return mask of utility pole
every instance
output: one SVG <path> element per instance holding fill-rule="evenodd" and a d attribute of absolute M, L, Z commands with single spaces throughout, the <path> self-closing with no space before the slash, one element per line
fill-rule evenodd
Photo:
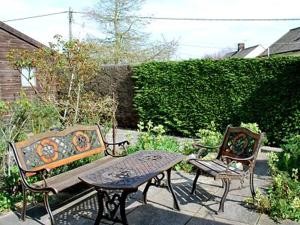
<path fill-rule="evenodd" d="M 73 40 L 72 39 L 72 28 L 73 16 L 73 12 L 70 6 L 69 9 L 68 13 L 69 27 L 69 41 Z"/>
<path fill-rule="evenodd" d="M 68 91 L 68 97 L 67 106 L 64 111 L 63 119 L 66 119 L 68 111 L 69 103 L 70 105 L 70 100 L 69 100 L 70 98 L 73 84 L 74 76 L 73 69 L 71 72 L 70 70 L 71 76 L 71 78 Z M 72 41 L 72 27 L 73 17 L 73 13 L 71 7 L 69 7 L 68 15 L 69 29 L 69 42 Z"/>

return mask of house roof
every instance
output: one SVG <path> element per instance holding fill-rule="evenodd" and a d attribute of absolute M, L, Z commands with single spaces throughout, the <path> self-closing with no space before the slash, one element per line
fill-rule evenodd
<path fill-rule="evenodd" d="M 254 45 L 256 46 L 252 46 L 239 51 L 237 51 L 226 53 L 224 57 L 227 58 L 227 57 L 238 58 L 245 58 L 245 56 L 246 56 L 256 48 L 260 45 Z"/>
<path fill-rule="evenodd" d="M 290 30 L 275 42 L 269 47 L 269 53 L 272 54 L 277 54 L 289 52 L 300 51 L 300 27 L 298 27 Z M 267 55 L 267 50 L 261 54 L 262 56 Z"/>
<path fill-rule="evenodd" d="M 28 43 L 29 44 L 38 48 L 46 47 L 45 45 L 37 41 L 21 32 L 6 24 L 0 21 L 0 29 L 5 31 L 18 38 Z"/>
<path fill-rule="evenodd" d="M 254 45 L 256 46 L 252 46 L 244 49 L 240 51 L 238 51 L 233 55 L 230 57 L 237 58 L 244 58 L 246 56 L 252 51 L 260 45 Z"/>
<path fill-rule="evenodd" d="M 228 58 L 233 56 L 237 51 L 233 51 L 235 52 L 229 52 L 224 55 L 224 58 Z"/>

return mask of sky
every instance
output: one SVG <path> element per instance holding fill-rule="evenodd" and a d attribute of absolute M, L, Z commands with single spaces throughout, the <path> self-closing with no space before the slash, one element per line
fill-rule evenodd
<path fill-rule="evenodd" d="M 260 22 L 256 21 L 248 22 L 186 21 L 181 21 L 153 20 L 146 26 L 144 31 L 150 34 L 153 40 L 158 40 L 163 38 L 168 41 L 175 40 L 178 42 L 178 48 L 176 53 L 173 58 L 179 60 L 193 58 L 199 58 L 209 55 L 217 54 L 220 52 L 237 50 L 237 43 L 245 43 L 245 47 L 250 47 L 259 44 L 266 48 L 268 47 L 291 29 L 300 27 L 300 21 L 268 21 Z M 193 18 L 236 18 L 240 19 L 253 18 L 300 18 L 299 10 L 300 6 L 300 0 L 185 0 L 146 0 L 139 14 L 143 16 Z M 0 21 L 19 18 L 58 12 L 67 11 L 70 7 L 75 11 L 82 11 L 93 8 L 98 0 L 0 0 L 1 5 L 0 10 Z M 68 13 L 19 21 L 6 22 L 7 24 L 35 39 L 45 44 L 53 40 L 54 35 L 59 34 L 68 39 Z M 84 39 L 88 33 L 89 34 L 100 38 L 102 34 L 98 26 L 94 22 L 79 14 L 74 14 L 74 22 L 72 25 L 73 36 L 80 39 Z"/>

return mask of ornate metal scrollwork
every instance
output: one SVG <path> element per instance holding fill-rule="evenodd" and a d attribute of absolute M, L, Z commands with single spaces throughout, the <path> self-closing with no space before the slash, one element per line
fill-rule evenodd
<path fill-rule="evenodd" d="M 106 210 L 105 217 L 107 217 L 111 220 L 115 220 L 116 219 L 118 220 L 115 216 L 120 206 L 120 201 L 121 195 L 120 193 L 116 193 L 112 194 L 113 193 L 104 192 L 105 212 Z"/>
<path fill-rule="evenodd" d="M 162 182 L 165 177 L 165 175 L 166 174 L 162 173 L 157 176 L 153 178 L 153 183 L 151 184 L 157 187 L 164 187 L 166 186 L 164 182 L 163 184 Z"/>

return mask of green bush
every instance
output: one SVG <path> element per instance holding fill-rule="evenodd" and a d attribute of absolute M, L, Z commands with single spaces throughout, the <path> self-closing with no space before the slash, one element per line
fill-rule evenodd
<path fill-rule="evenodd" d="M 169 131 L 174 134 L 181 134 L 189 136 L 195 135 L 199 129 L 208 129 L 210 121 L 214 121 L 218 131 L 223 131 L 228 124 L 239 125 L 242 121 L 248 123 L 257 122 L 262 130 L 266 132 L 270 143 L 274 145 L 279 145 L 284 137 L 288 136 L 292 133 L 299 133 L 300 129 L 298 125 L 300 120 L 300 57 L 283 57 L 281 58 L 207 60 L 193 60 L 174 62 L 151 62 L 134 66 L 135 95 L 134 100 L 135 106 L 141 121 L 152 121 L 157 124 L 161 124 Z"/>
<path fill-rule="evenodd" d="M 267 192 L 267 195 L 257 195 L 254 204 L 260 211 L 269 213 L 275 220 L 284 219 L 290 219 L 300 221 L 300 168 L 299 164 L 300 156 L 300 135 L 296 135 L 286 140 L 286 143 L 282 147 L 284 151 L 279 153 L 271 153 L 269 156 L 269 164 L 272 176 L 273 181 Z"/>
<path fill-rule="evenodd" d="M 135 145 L 129 146 L 128 151 L 128 153 L 132 153 L 141 150 L 161 150 L 174 152 L 178 152 L 179 150 L 179 144 L 177 140 L 175 138 L 166 136 L 164 135 L 165 133 L 164 127 L 161 125 L 154 126 L 152 122 L 150 121 L 146 124 L 142 123 L 142 122 L 138 124 L 139 129 L 138 130 L 139 133 L 137 142 Z"/>
<path fill-rule="evenodd" d="M 278 157 L 277 166 L 279 170 L 288 172 L 291 176 L 295 169 L 296 170 L 300 172 L 300 135 L 295 135 L 286 140 L 286 143 L 282 145 L 282 149 L 285 150 L 281 153 L 279 153 Z"/>

